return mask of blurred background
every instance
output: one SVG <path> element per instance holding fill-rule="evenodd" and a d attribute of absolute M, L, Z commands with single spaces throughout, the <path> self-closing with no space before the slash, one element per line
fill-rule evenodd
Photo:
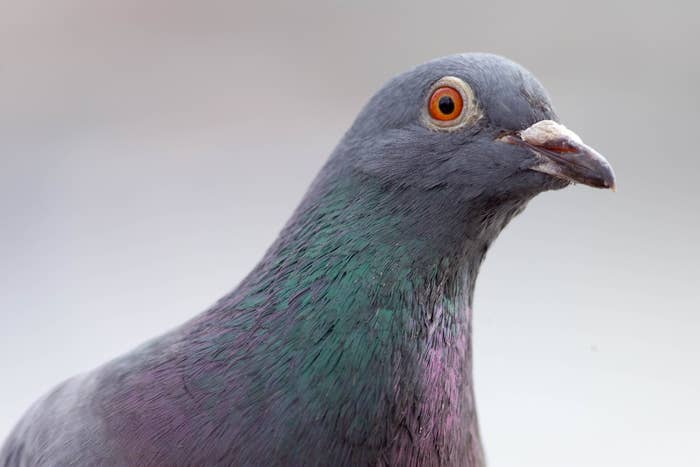
<path fill-rule="evenodd" d="M 698 134 L 700 111 L 699 10 L 689 2 L 533 1 L 488 2 L 330 1 L 265 2 L 132 0 L 4 0 L 0 10 L 0 441 L 32 401 L 70 374 L 85 371 L 190 318 L 235 286 L 270 245 L 317 171 L 366 100 L 391 76 L 430 58 L 462 51 L 488 51 L 508 56 L 532 70 L 550 92 L 562 121 L 610 159 L 620 181 L 618 193 L 576 187 L 539 196 L 504 232 L 489 253 L 479 280 L 475 303 L 475 379 L 483 437 L 490 466 L 700 466 L 700 316 Z"/>

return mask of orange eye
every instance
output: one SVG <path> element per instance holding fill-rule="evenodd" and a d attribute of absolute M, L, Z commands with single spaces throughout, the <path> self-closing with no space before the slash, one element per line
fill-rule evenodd
<path fill-rule="evenodd" d="M 450 121 L 456 119 L 462 113 L 463 105 L 462 95 L 454 87 L 444 86 L 436 89 L 432 94 L 429 101 L 429 112 L 431 117 L 440 121 Z"/>

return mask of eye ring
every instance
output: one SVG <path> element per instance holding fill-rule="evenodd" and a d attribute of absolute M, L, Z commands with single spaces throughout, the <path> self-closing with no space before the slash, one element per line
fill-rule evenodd
<path fill-rule="evenodd" d="M 478 107 L 474 94 L 470 86 L 461 79 L 453 76 L 445 76 L 434 83 L 429 89 L 423 111 L 423 121 L 430 129 L 452 131 L 474 123 L 482 117 L 482 113 Z"/>

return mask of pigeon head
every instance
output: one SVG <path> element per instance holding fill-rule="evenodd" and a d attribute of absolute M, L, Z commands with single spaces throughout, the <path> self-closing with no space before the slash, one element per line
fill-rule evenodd
<path fill-rule="evenodd" d="M 334 157 L 355 171 L 384 184 L 389 189 L 413 190 L 443 194 L 432 199 L 443 207 L 479 199 L 494 206 L 500 201 L 526 200 L 542 191 L 561 188 L 573 182 L 604 188 L 614 188 L 614 175 L 608 163 L 593 149 L 585 145 L 577 135 L 560 124 L 547 92 L 530 72 L 510 60 L 491 54 L 460 54 L 437 59 L 419 66 L 390 80 L 367 104 L 345 137 Z"/>

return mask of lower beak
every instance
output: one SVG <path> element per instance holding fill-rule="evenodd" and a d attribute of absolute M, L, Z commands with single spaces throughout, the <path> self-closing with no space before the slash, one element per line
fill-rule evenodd
<path fill-rule="evenodd" d="M 542 120 L 515 135 L 511 134 L 501 138 L 505 143 L 521 145 L 527 148 L 538 156 L 538 162 L 529 169 L 548 174 L 568 181 L 580 183 L 599 188 L 609 188 L 615 191 L 615 178 L 613 170 L 605 158 L 592 148 L 584 144 L 579 136 L 564 126 L 551 120 Z"/>

